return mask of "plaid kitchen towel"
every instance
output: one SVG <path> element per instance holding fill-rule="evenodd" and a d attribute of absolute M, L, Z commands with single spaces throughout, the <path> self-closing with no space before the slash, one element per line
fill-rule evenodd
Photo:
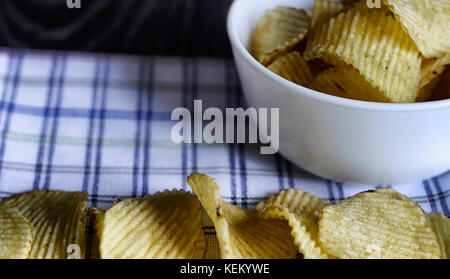
<path fill-rule="evenodd" d="M 179 107 L 193 108 L 193 99 L 203 100 L 203 107 L 216 107 L 221 108 L 243 106 L 243 98 L 233 62 L 228 60 L 122 56 L 118 55 L 33 51 L 2 49 L 0 55 L 0 197 L 4 198 L 12 194 L 32 189 L 57 189 L 73 191 L 89 191 L 90 205 L 106 209 L 119 198 L 149 194 L 166 189 L 179 188 L 190 190 L 186 182 L 186 176 L 193 172 L 205 173 L 215 178 L 221 187 L 221 194 L 226 201 L 248 208 L 273 193 L 290 188 L 301 189 L 328 201 L 334 202 L 359 192 L 380 187 L 392 187 L 417 202 L 427 211 L 441 212 L 450 217 L 450 173 L 431 179 L 408 185 L 363 185 L 347 184 L 321 179 L 296 167 L 278 155 L 259 155 L 259 145 L 229 144 L 174 144 L 169 134 L 175 122 L 170 120 L 172 110 Z M 211 224 L 205 224 L 205 233 L 213 237 L 214 231 Z M 218 245 L 209 237 L 210 245 Z"/>

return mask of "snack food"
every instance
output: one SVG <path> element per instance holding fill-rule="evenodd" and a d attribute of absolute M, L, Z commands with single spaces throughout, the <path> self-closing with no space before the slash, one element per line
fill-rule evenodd
<path fill-rule="evenodd" d="M 438 0 L 412 1 L 406 0 L 382 0 L 380 7 L 370 7 L 366 1 L 341 0 L 341 2 L 322 0 L 316 0 L 312 12 L 311 26 L 300 39 L 297 34 L 279 32 L 285 36 L 282 41 L 295 43 L 279 47 L 265 55 L 258 51 L 254 43 L 251 49 L 253 55 L 265 66 L 282 77 L 302 86 L 336 96 L 364 101 L 392 103 L 404 103 L 421 102 L 446 99 L 448 95 L 435 93 L 442 90 L 440 81 L 446 65 L 450 65 L 450 30 L 444 27 L 450 23 L 450 2 Z M 279 13 L 289 7 L 278 7 L 266 13 L 257 24 L 252 40 L 257 45 L 266 45 L 273 42 L 263 30 L 275 30 L 281 26 L 286 30 L 290 23 L 289 13 Z M 314 79 L 305 85 L 305 79 L 296 78 L 298 74 L 311 72 Z M 280 71 L 280 65 L 286 64 L 286 57 L 295 52 L 296 59 L 290 59 L 289 66 Z M 269 20 L 271 14 L 278 14 L 277 21 Z M 292 31 L 299 25 L 291 25 Z M 299 59 L 298 54 L 304 59 Z"/>
<path fill-rule="evenodd" d="M 96 232 L 94 240 L 89 243 L 92 258 L 128 258 L 141 259 L 156 258 L 160 259 L 175 258 L 183 259 L 204 258 L 206 254 L 215 257 L 216 239 L 220 248 L 220 259 L 293 258 L 301 256 L 308 259 L 423 258 L 448 258 L 450 254 L 450 219 L 439 213 L 425 213 L 418 205 L 405 196 L 391 189 L 364 192 L 334 204 L 328 204 L 316 197 L 300 190 L 285 190 L 271 196 L 251 210 L 238 207 L 224 202 L 220 196 L 220 190 L 214 179 L 204 174 L 190 174 L 188 181 L 198 198 L 189 193 L 178 190 L 161 192 L 141 198 L 128 198 L 116 203 L 106 211 L 91 207 L 88 213 L 93 220 Z M 16 195 L 0 203 L 0 258 L 65 258 L 67 245 L 76 244 L 80 246 L 84 257 L 84 241 L 86 193 L 38 190 Z M 217 238 L 206 241 L 204 224 L 208 224 L 208 232 L 216 231 Z M 201 203 L 209 218 L 202 216 Z"/>
<path fill-rule="evenodd" d="M 201 206 L 197 199 L 192 195 L 183 191 L 167 191 L 142 198 L 128 198 L 119 202 L 103 213 L 97 209 L 90 209 L 91 216 L 95 216 L 95 228 L 99 245 L 98 249 L 100 258 L 109 259 L 149 259 L 153 258 L 166 259 L 187 259 L 204 258 L 206 251 L 206 240 L 202 228 Z"/>
<path fill-rule="evenodd" d="M 326 206 L 321 213 L 319 224 L 319 237 L 322 248 L 331 255 L 344 259 L 357 258 L 377 258 L 381 259 L 406 258 L 424 259 L 429 258 L 443 258 L 440 245 L 436 236 L 426 215 L 420 207 L 405 196 L 391 189 L 380 189 L 376 191 L 360 193 L 336 204 Z"/>
<path fill-rule="evenodd" d="M 339 96 L 351 99 L 355 99 L 369 101 L 387 102 L 390 100 L 382 95 L 382 94 L 360 75 L 358 71 L 352 67 L 348 66 L 339 66 L 324 71 L 314 78 L 310 84 L 309 82 L 309 88 L 332 95 Z"/>
<path fill-rule="evenodd" d="M 305 37 L 308 31 L 310 24 L 310 19 L 306 12 L 303 10 L 280 6 L 265 13 L 255 28 L 255 35 L 253 38 L 251 47 L 253 55 L 264 65 L 270 65 L 276 58 L 294 50 Z"/>
<path fill-rule="evenodd" d="M 332 18 L 327 24 L 323 24 L 312 36 L 308 42 L 304 55 L 306 60 L 319 59 L 335 67 L 348 65 L 355 69 L 378 90 L 379 99 L 391 102 L 414 102 L 418 95 L 420 78 L 421 58 L 417 49 L 413 42 L 403 30 L 400 24 L 388 14 L 379 9 L 367 10 L 351 9 L 340 14 L 336 18 Z M 380 101 L 375 99 L 373 100 L 360 99 L 368 101 Z M 365 94 L 364 90 L 361 94 Z"/>
<path fill-rule="evenodd" d="M 344 10 L 344 3 L 334 2 L 335 1 L 320 0 L 316 0 L 314 3 L 312 20 L 311 24 L 312 28 L 313 29 L 319 26 L 323 23 L 328 21 L 332 18 L 339 14 L 340 12 Z"/>
<path fill-rule="evenodd" d="M 305 259 L 325 259 L 329 257 L 321 248 L 318 239 L 318 215 L 325 205 L 325 202 L 317 198 L 299 190 L 290 189 L 271 196 L 267 202 L 258 204 L 256 208 L 260 214 L 267 219 L 278 219 L 287 220 L 292 229 L 291 233 L 298 248 L 300 253 L 302 253 Z"/>
<path fill-rule="evenodd" d="M 440 100 L 446 99 L 450 99 L 450 67 L 447 67 L 442 74 L 438 77 L 437 76 L 438 81 L 434 89 L 431 94 L 429 101 Z"/>
<path fill-rule="evenodd" d="M 443 257 L 448 259 L 449 257 L 450 259 L 450 219 L 444 216 L 443 214 L 431 212 L 427 216 L 432 227 L 436 234 L 440 244 L 442 252 Z"/>
<path fill-rule="evenodd" d="M 0 259 L 27 259 L 30 251 L 33 238 L 32 230 L 31 226 L 23 216 L 18 209 L 4 206 L 5 205 L 0 205 Z"/>
<path fill-rule="evenodd" d="M 286 222 L 278 220 L 267 220 L 259 217 L 256 211 L 244 209 L 227 203 L 222 200 L 220 196 L 220 191 L 214 179 L 202 174 L 191 174 L 188 178 L 188 182 L 191 187 L 198 197 L 206 211 L 214 223 L 221 251 L 221 255 L 223 259 L 272 259 L 295 258 L 298 249 L 294 244 L 293 240 L 290 234 L 290 229 Z"/>
<path fill-rule="evenodd" d="M 434 59 L 425 59 L 422 64 L 421 71 L 421 83 L 420 85 L 422 88 L 432 81 L 434 79 L 444 72 L 445 68 L 445 64 L 446 65 L 450 64 L 450 54 L 448 54 L 440 58 Z"/>
<path fill-rule="evenodd" d="M 292 82 L 296 83 L 300 85 L 306 85 L 310 83 L 313 79 L 312 74 L 303 58 L 301 56 L 299 52 L 294 51 L 283 56 L 278 59 L 268 67 L 268 69 L 286 79 Z"/>
<path fill-rule="evenodd" d="M 79 258 L 84 258 L 85 252 L 85 238 L 86 216 L 84 210 L 87 203 L 87 193 L 81 192 L 72 192 L 41 190 L 35 190 L 10 197 L 2 203 L 2 206 L 13 208 L 19 211 L 31 228 L 32 234 L 32 242 L 27 258 L 34 259 L 66 259 L 68 255 L 67 249 L 69 245 L 77 245 L 80 250 Z"/>
<path fill-rule="evenodd" d="M 450 21 L 450 2 L 445 0 L 423 0 L 419 1 L 403 0 L 384 0 L 384 2 L 394 14 L 404 28 L 415 42 L 418 48 L 425 58 L 439 58 L 450 53 L 450 30 L 447 25 Z"/>

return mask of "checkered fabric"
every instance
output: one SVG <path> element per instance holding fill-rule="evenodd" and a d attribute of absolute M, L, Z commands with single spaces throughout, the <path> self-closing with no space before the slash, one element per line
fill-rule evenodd
<path fill-rule="evenodd" d="M 215 178 L 221 187 L 221 194 L 226 201 L 249 208 L 269 195 L 283 189 L 294 188 L 306 191 L 330 202 L 334 202 L 362 191 L 382 187 L 392 187 L 417 202 L 427 211 L 441 212 L 450 217 L 450 173 L 431 179 L 407 185 L 359 185 L 336 182 L 316 177 L 298 168 L 278 155 L 259 155 L 259 145 L 229 144 L 174 144 L 169 133 L 176 122 L 170 120 L 172 110 L 179 107 L 193 108 L 193 99 L 203 100 L 203 108 L 216 107 L 220 108 L 245 106 L 234 64 L 230 60 L 123 56 L 115 55 L 1 49 L 0 56 L 0 198 L 31 189 L 56 189 L 89 192 L 90 205 L 106 209 L 119 198 L 145 195 L 166 189 L 179 188 L 190 190 L 186 182 L 186 176 L 193 172 L 205 173 Z M 210 224 L 205 224 L 205 234 L 214 236 L 214 231 Z"/>

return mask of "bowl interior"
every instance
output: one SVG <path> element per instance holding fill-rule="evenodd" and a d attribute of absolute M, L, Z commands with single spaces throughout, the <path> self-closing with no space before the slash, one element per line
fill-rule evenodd
<path fill-rule="evenodd" d="M 274 8 L 278 6 L 287 6 L 297 8 L 301 8 L 307 10 L 313 7 L 314 0 L 279 0 L 275 1 L 271 0 L 259 0 L 255 1 L 249 0 L 234 0 L 240 3 L 235 3 L 238 7 L 235 12 L 233 20 L 233 24 L 239 40 L 242 44 L 248 51 L 251 36 L 256 24 L 261 17 L 266 11 Z"/>
<path fill-rule="evenodd" d="M 331 103 L 338 105 L 366 110 L 387 111 L 412 111 L 423 110 L 446 109 L 450 109 L 450 99 L 437 101 L 418 103 L 403 103 L 399 104 L 367 102 L 343 98 L 330 95 L 315 91 L 292 83 L 274 74 L 261 65 L 249 52 L 249 47 L 252 34 L 257 22 L 265 12 L 278 6 L 286 6 L 311 10 L 314 4 L 314 0 L 235 0 L 230 10 L 228 17 L 228 33 L 233 47 L 242 57 L 248 63 L 276 82 L 291 89 L 299 94 L 308 94 L 310 98 Z M 338 0 L 330 0 L 335 2 Z"/>

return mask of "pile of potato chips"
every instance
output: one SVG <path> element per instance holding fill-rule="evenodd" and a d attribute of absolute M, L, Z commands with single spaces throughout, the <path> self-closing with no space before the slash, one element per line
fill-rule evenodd
<path fill-rule="evenodd" d="M 292 82 L 325 93 L 346 98 L 365 101 L 393 103 L 408 103 L 450 99 L 450 28 L 450 1 L 436 0 L 381 0 L 378 7 L 371 1 L 362 0 L 337 2 L 324 0 L 316 0 L 313 9 L 309 14 L 304 10 L 281 6 L 266 12 L 256 25 L 251 44 L 251 52 L 256 59 L 271 71 Z"/>
<path fill-rule="evenodd" d="M 78 249 L 76 258 L 84 258 L 85 254 L 85 240 L 86 218 L 85 209 L 88 199 L 87 193 L 81 192 L 47 191 L 49 190 L 36 190 L 14 196 L 0 203 L 0 259 L 8 258 L 19 259 L 64 259 L 68 257 L 68 250 L 72 247 Z"/>
<path fill-rule="evenodd" d="M 87 212 L 94 224 L 95 235 L 87 248 L 85 238 L 87 193 L 39 190 L 16 195 L 0 203 L 0 258 L 43 259 L 47 258 L 58 259 L 68 258 L 74 245 L 79 248 L 78 258 L 84 258 L 86 249 L 90 249 L 92 258 L 123 259 L 199 259 L 207 257 L 209 245 L 205 236 L 203 217 L 207 216 L 214 225 L 221 259 L 292 259 L 296 258 L 317 259 L 393 259 L 398 258 L 429 259 L 450 258 L 450 219 L 441 214 L 433 213 L 426 214 L 417 204 L 392 189 L 384 189 L 361 193 L 335 204 L 331 204 L 299 190 L 287 190 L 274 195 L 250 210 L 226 203 L 221 199 L 220 190 L 214 179 L 204 174 L 191 174 L 187 181 L 196 195 L 178 190 L 161 192 L 140 198 L 128 198 L 117 202 L 106 211 L 91 207 Z"/>

